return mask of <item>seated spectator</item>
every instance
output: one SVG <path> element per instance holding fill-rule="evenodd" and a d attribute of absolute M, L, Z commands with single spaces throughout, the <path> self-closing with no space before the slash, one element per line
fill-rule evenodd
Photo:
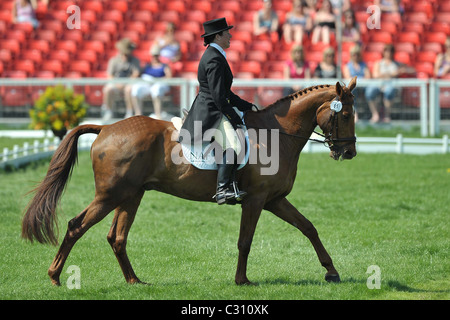
<path fill-rule="evenodd" d="M 255 36 L 267 35 L 270 40 L 274 41 L 278 39 L 278 31 L 279 21 L 277 13 L 272 9 L 272 4 L 271 0 L 263 0 L 263 8 L 255 13 L 253 23 L 253 32 Z"/>
<path fill-rule="evenodd" d="M 171 69 L 174 73 L 178 72 L 182 70 L 182 65 L 181 58 L 182 56 L 180 43 L 176 40 L 175 35 L 175 24 L 172 22 L 168 22 L 164 35 L 157 39 L 156 38 L 156 43 L 159 47 L 161 51 L 160 54 L 160 59 L 162 63 L 169 65 Z"/>
<path fill-rule="evenodd" d="M 436 77 L 440 78 L 445 77 L 450 75 L 450 37 L 449 35 L 446 39 L 445 44 L 445 52 L 437 55 L 434 69 Z"/>
<path fill-rule="evenodd" d="M 310 79 L 310 70 L 309 65 L 307 61 L 305 61 L 303 47 L 300 45 L 294 45 L 291 50 L 291 59 L 287 61 L 284 70 L 284 79 Z M 284 95 L 288 95 L 301 89 L 303 86 L 297 85 L 290 88 L 285 88 Z"/>
<path fill-rule="evenodd" d="M 305 14 L 304 9 L 305 5 L 304 0 L 293 0 L 293 7 L 292 11 L 286 14 L 286 21 L 283 27 L 283 32 L 284 40 L 289 44 L 293 42 L 298 44 L 302 44 L 303 40 L 304 34 L 310 31 L 312 27 L 312 21 L 308 14 Z"/>
<path fill-rule="evenodd" d="M 404 12 L 404 8 L 402 4 L 401 5 L 401 0 L 374 0 L 374 5 L 378 6 L 381 10 L 382 12 L 389 13 L 394 13 L 403 14 Z"/>
<path fill-rule="evenodd" d="M 344 22 L 342 30 L 342 42 L 349 42 L 360 43 L 361 39 L 361 36 L 358 24 L 357 24 L 354 13 L 352 10 L 348 10 L 343 13 L 344 18 Z"/>
<path fill-rule="evenodd" d="M 30 23 L 35 30 L 39 26 L 39 22 L 36 17 L 37 0 L 16 0 L 12 8 L 12 23 Z"/>
<path fill-rule="evenodd" d="M 336 78 L 337 76 L 337 67 L 335 63 L 335 53 L 333 49 L 334 48 L 328 47 L 323 52 L 323 58 L 321 62 L 319 63 L 314 72 L 314 77 L 317 78 Z"/>
<path fill-rule="evenodd" d="M 316 6 L 317 8 L 317 0 L 305 0 L 305 5 L 304 12 L 310 17 L 312 21 L 314 21 L 316 13 L 317 13 Z"/>
<path fill-rule="evenodd" d="M 383 56 L 381 60 L 375 62 L 373 70 L 373 79 L 383 79 L 384 83 L 381 88 L 375 87 L 367 87 L 366 96 L 372 116 L 371 121 L 372 123 L 379 122 L 381 118 L 380 115 L 380 109 L 376 104 L 376 98 L 381 91 L 383 93 L 384 115 L 383 121 L 387 123 L 391 121 L 390 113 L 391 113 L 392 102 L 395 97 L 397 91 L 395 87 L 391 84 L 389 80 L 399 77 L 401 74 L 412 73 L 416 71 L 411 67 L 407 66 L 398 62 L 393 59 L 395 51 L 394 46 L 388 43 L 383 50 Z"/>
<path fill-rule="evenodd" d="M 362 59 L 361 49 L 360 45 L 356 45 L 350 49 L 350 61 L 342 67 L 343 78 L 350 79 L 356 76 L 360 79 L 363 78 L 367 79 L 371 78 L 370 70 L 366 63 Z M 355 97 L 358 97 L 360 92 L 365 89 L 361 87 L 358 87 L 354 89 L 353 93 Z M 357 120 L 356 103 L 356 98 L 354 103 L 355 111 L 355 121 Z M 367 93 L 368 88 L 366 88 Z"/>
<path fill-rule="evenodd" d="M 335 32 L 336 24 L 335 26 L 336 18 L 333 12 L 332 6 L 329 0 L 323 0 L 322 4 L 314 19 L 314 27 L 311 40 L 313 44 L 317 43 L 322 42 L 326 44 L 330 44 L 331 38 L 331 33 Z"/>
<path fill-rule="evenodd" d="M 114 78 L 135 78 L 139 76 L 140 72 L 140 61 L 131 54 L 136 47 L 136 45 L 128 38 L 124 38 L 116 43 L 116 47 L 119 53 L 108 61 L 107 72 L 107 77 L 111 79 Z M 109 83 L 104 86 L 103 91 L 103 99 L 104 101 L 102 106 L 103 118 L 104 122 L 110 120 L 113 114 L 112 111 L 112 103 L 119 93 L 125 97 L 125 103 L 128 111 L 132 109 L 131 98 L 131 85 Z"/>
<path fill-rule="evenodd" d="M 169 66 L 160 61 L 160 49 L 156 44 L 149 50 L 152 57 L 150 63 L 145 66 L 142 71 L 141 76 L 142 79 L 149 83 L 139 83 L 132 85 L 131 94 L 132 105 L 133 109 L 127 109 L 126 117 L 132 116 L 134 111 L 135 115 L 141 115 L 143 109 L 142 100 L 151 95 L 155 114 L 149 115 L 157 119 L 162 119 L 161 106 L 161 97 L 165 95 L 170 90 L 170 86 L 166 84 L 158 82 L 154 82 L 154 78 L 169 78 L 173 75 Z"/>

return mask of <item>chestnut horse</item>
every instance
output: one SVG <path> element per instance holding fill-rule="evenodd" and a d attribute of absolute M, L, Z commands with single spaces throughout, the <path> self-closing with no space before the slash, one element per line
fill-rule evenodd
<path fill-rule="evenodd" d="M 91 148 L 91 157 L 93 166 L 96 192 L 93 201 L 73 219 L 69 221 L 65 237 L 48 271 L 52 284 L 59 285 L 64 264 L 74 244 L 91 227 L 100 221 L 114 209 L 115 213 L 107 239 L 110 244 L 128 283 L 137 283 L 141 282 L 134 273 L 126 252 L 127 236 L 145 190 L 156 190 L 189 200 L 213 202 L 216 189 L 217 172 L 213 170 L 200 170 L 190 164 L 175 164 L 170 154 L 178 144 L 173 134 L 176 130 L 172 123 L 143 116 L 136 116 L 108 125 L 81 125 L 70 131 L 57 149 L 51 160 L 46 177 L 34 191 L 35 195 L 28 205 L 22 223 L 22 237 L 31 241 L 58 244 L 56 208 L 77 159 L 77 142 L 79 137 L 86 133 L 99 134 Z M 339 282 L 340 278 L 314 227 L 286 198 L 294 184 L 300 152 L 317 125 L 322 129 L 325 143 L 330 147 L 330 156 L 335 159 L 352 159 L 356 154 L 355 146 L 353 96 L 351 92 L 356 85 L 356 77 L 350 81 L 348 88 L 338 83 L 334 85 L 323 85 L 306 88 L 281 99 L 263 110 L 256 112 L 251 111 L 245 114 L 245 122 L 249 128 L 267 129 L 269 134 L 277 129 L 279 140 L 275 143 L 262 143 L 250 138 L 251 152 L 255 152 L 264 147 L 270 152 L 276 147 L 279 153 L 278 171 L 271 175 L 262 175 L 260 169 L 265 166 L 259 162 L 248 164 L 237 172 L 238 185 L 249 194 L 241 202 L 242 212 L 238 245 L 239 254 L 235 280 L 236 284 L 250 284 L 246 273 L 248 257 L 255 229 L 262 210 L 267 210 L 296 227 L 311 241 L 320 262 L 327 271 L 325 277 L 327 281 Z M 342 109 L 332 108 L 337 101 Z"/>

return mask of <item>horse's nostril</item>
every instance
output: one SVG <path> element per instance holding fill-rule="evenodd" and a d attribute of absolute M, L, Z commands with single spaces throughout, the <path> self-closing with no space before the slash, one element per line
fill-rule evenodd
<path fill-rule="evenodd" d="M 346 159 L 350 159 L 356 156 L 356 151 L 354 151 L 346 149 L 344 152 L 343 157 Z"/>

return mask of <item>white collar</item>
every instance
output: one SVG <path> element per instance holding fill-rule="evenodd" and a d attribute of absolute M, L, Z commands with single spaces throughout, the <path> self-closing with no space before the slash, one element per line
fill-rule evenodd
<path fill-rule="evenodd" d="M 211 46 L 217 49 L 225 58 L 226 60 L 226 54 L 222 47 L 219 45 L 215 43 L 210 43 L 210 47 Z"/>

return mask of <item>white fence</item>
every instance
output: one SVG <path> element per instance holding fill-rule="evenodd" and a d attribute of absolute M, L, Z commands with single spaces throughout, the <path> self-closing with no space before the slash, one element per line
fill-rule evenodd
<path fill-rule="evenodd" d="M 394 79 L 390 81 L 391 85 L 398 88 L 415 88 L 418 93 L 418 97 L 413 97 L 416 101 L 420 123 L 421 133 L 422 137 L 431 136 L 435 136 L 439 134 L 442 122 L 441 113 L 440 89 L 445 88 L 450 88 L 450 81 L 446 80 L 426 79 L 402 79 Z M 50 86 L 58 84 L 62 84 L 70 87 L 77 86 L 101 86 L 108 82 L 123 83 L 131 83 L 141 81 L 133 79 L 115 79 L 111 80 L 105 79 L 92 78 L 72 79 L 63 78 L 59 79 L 0 79 L 0 87 L 15 86 Z M 288 80 L 272 79 L 253 79 L 249 80 L 235 79 L 233 83 L 233 87 L 235 91 L 246 88 L 252 88 L 267 93 L 277 88 L 291 87 L 295 85 L 300 85 L 304 87 L 320 84 L 335 84 L 338 79 L 292 79 Z M 158 80 L 172 86 L 180 87 L 178 100 L 181 114 L 181 108 L 189 108 L 193 101 L 198 90 L 198 83 L 196 79 L 172 78 L 173 79 Z M 371 86 L 382 87 L 384 83 L 383 80 L 367 79 L 358 79 L 357 88 Z M 258 103 L 258 92 L 255 97 L 255 102 Z M 349 81 L 343 81 L 345 84 Z"/>
<path fill-rule="evenodd" d="M 449 153 L 449 138 L 445 134 L 442 139 L 434 138 L 405 138 L 400 134 L 393 138 L 373 137 L 361 137 L 357 139 L 357 152 L 364 153 L 387 153 L 410 154 L 425 154 L 438 153 L 445 154 Z M 0 169 L 11 167 L 17 168 L 29 163 L 45 158 L 49 158 L 52 156 L 59 144 L 59 138 L 50 139 L 46 138 L 43 143 L 36 140 L 31 144 L 27 142 L 21 147 L 16 144 L 12 149 L 4 148 L 3 152 L 0 158 Z M 80 150 L 89 150 L 91 145 L 97 136 L 94 134 L 87 134 L 80 137 L 78 145 Z M 326 152 L 330 151 L 322 144 L 308 141 L 303 151 L 307 153 Z M 36 131 L 25 131 L 0 131 L 0 136 L 21 137 L 31 136 L 36 138 Z M 39 137 L 44 136 L 48 137 L 48 133 L 43 131 L 37 131 L 40 133 Z"/>

